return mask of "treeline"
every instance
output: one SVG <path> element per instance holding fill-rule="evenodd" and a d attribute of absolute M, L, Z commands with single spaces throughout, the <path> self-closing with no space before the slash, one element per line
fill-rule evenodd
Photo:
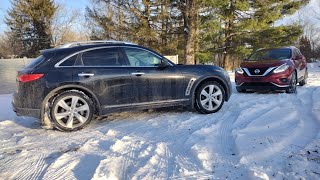
<path fill-rule="evenodd" d="M 254 50 L 265 47 L 272 47 L 298 44 L 304 28 L 298 24 L 276 26 L 275 23 L 286 15 L 293 14 L 310 0 L 284 0 L 280 1 L 274 0 L 151 0 L 91 0 L 90 6 L 86 7 L 85 18 L 85 25 L 90 40 L 109 39 L 133 42 L 153 49 L 165 55 L 179 55 L 179 62 L 188 64 L 201 63 L 212 63 L 228 69 L 235 68 L 240 60 L 246 57 Z M 52 22 L 58 7 L 53 0 L 18 0 L 13 2 L 12 8 L 8 12 L 6 22 L 10 29 L 6 34 L 6 38 L 14 39 L 12 46 L 18 56 L 24 56 L 31 57 L 38 54 L 38 50 L 57 46 L 59 43 L 53 41 Z"/>
<path fill-rule="evenodd" d="M 294 44 L 302 34 L 303 30 L 299 25 L 283 26 L 274 26 L 275 22 L 280 19 L 285 15 L 292 14 L 309 1 L 303 0 L 297 1 L 285 0 L 281 1 L 269 0 L 247 1 L 249 0 L 180 0 L 176 1 L 168 0 L 129 0 L 92 0 L 92 5 L 86 9 L 87 20 L 91 23 L 91 39 L 112 39 L 133 41 L 145 46 L 155 49 L 164 54 L 178 54 L 181 59 L 181 63 L 193 64 L 194 63 L 212 62 L 228 69 L 234 66 L 235 60 L 244 58 L 253 50 L 264 47 L 271 47 L 289 45 Z"/>

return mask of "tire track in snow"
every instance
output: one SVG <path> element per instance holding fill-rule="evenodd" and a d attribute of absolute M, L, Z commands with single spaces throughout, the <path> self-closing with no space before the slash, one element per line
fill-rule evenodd
<path fill-rule="evenodd" d="M 233 127 L 234 123 L 236 122 L 240 115 L 244 111 L 240 111 L 236 112 L 235 110 L 237 109 L 237 105 L 234 105 L 230 106 L 229 111 L 224 114 L 219 121 L 220 126 L 218 136 L 219 141 L 220 139 L 219 147 L 220 151 L 217 152 L 221 153 L 226 158 L 231 157 L 231 159 L 229 159 L 229 163 L 234 164 L 234 160 L 232 159 L 237 159 L 230 156 L 230 155 L 238 153 L 236 148 L 234 136 L 232 135 Z M 270 105 L 267 107 L 263 108 L 262 112 L 257 112 L 253 117 L 249 117 L 250 119 L 241 125 L 245 126 L 256 119 L 256 118 L 261 116 L 270 111 L 269 109 Z M 247 103 L 241 104 L 241 109 L 244 109 L 245 111 L 250 107 L 252 107 L 252 101 L 259 101 L 259 99 L 263 99 L 265 97 L 260 97 L 260 98 L 253 100 L 246 100 L 246 102 Z M 239 98 L 241 102 L 242 97 L 237 97 Z M 245 95 L 243 95 L 243 98 L 246 99 Z"/>
<path fill-rule="evenodd" d="M 280 94 L 280 96 L 278 104 L 287 104 L 287 106 L 280 106 L 278 111 L 284 110 L 285 107 L 291 109 L 291 115 L 280 118 L 282 125 L 278 124 L 274 122 L 267 125 L 275 129 L 272 130 L 280 134 L 275 135 L 275 139 L 280 139 L 275 142 L 271 142 L 268 147 L 260 150 L 262 151 L 253 152 L 249 154 L 244 157 L 245 161 L 244 165 L 248 166 L 258 166 L 258 169 L 260 169 L 267 166 L 272 169 L 277 169 L 273 171 L 276 173 L 280 170 L 273 166 L 278 163 L 275 162 L 283 163 L 285 157 L 287 157 L 298 152 L 308 145 L 309 143 L 313 141 L 316 136 L 319 129 L 314 114 L 312 114 L 312 95 L 314 91 L 307 87 L 299 88 L 297 94 Z M 261 133 L 265 130 L 260 127 Z M 275 114 L 282 114 L 276 111 Z M 289 136 L 287 130 L 290 129 Z M 283 134 L 287 134 L 284 137 Z M 247 131 L 250 132 L 250 129 Z"/>
<path fill-rule="evenodd" d="M 40 175 L 47 165 L 46 166 L 45 160 L 46 154 L 44 154 L 37 152 L 23 152 L 16 156 L 7 156 L 8 160 L 4 160 L 0 162 L 3 167 L 4 168 L 1 168 L 0 172 L 2 171 L 4 173 L 0 173 L 0 177 L 3 175 L 4 176 L 0 179 L 8 179 L 6 178 L 15 179 L 37 179 Z M 24 161 L 28 160 L 29 164 L 25 164 L 25 163 L 21 164 L 21 162 L 26 162 Z M 19 166 L 16 165 L 19 164 Z"/>

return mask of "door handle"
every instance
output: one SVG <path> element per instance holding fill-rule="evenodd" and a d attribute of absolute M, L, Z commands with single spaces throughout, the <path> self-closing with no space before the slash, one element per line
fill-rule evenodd
<path fill-rule="evenodd" d="M 78 76 L 81 77 L 90 77 L 95 75 L 92 73 L 79 73 Z"/>
<path fill-rule="evenodd" d="M 135 72 L 130 74 L 134 75 L 139 76 L 146 74 L 142 72 Z"/>

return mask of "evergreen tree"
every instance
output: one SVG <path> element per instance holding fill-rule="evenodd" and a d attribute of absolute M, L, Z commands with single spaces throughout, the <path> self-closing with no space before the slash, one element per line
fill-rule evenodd
<path fill-rule="evenodd" d="M 311 60 L 313 53 L 311 46 L 311 42 L 310 41 L 306 36 L 302 36 L 299 41 L 300 50 L 301 52 L 305 57 L 307 61 L 307 62 L 311 62 Z"/>
<path fill-rule="evenodd" d="M 51 46 L 52 35 L 51 30 L 51 25 L 53 16 L 57 8 L 52 0 L 17 0 L 11 1 L 12 5 L 12 8 L 8 10 L 8 15 L 5 21 L 14 37 L 18 42 L 23 44 L 24 49 L 17 55 L 20 56 L 34 57 L 39 54 L 39 50 L 44 49 L 50 48 Z"/>
<path fill-rule="evenodd" d="M 284 0 L 280 1 L 274 0 L 260 0 L 256 1 L 238 0 L 203 0 L 204 4 L 211 9 L 211 12 L 215 14 L 214 19 L 208 19 L 207 21 L 212 21 L 220 25 L 217 27 L 213 27 L 213 31 L 219 33 L 218 37 L 221 39 L 217 49 L 223 50 L 224 56 L 222 66 L 227 69 L 231 69 L 235 58 L 231 56 L 235 54 L 245 57 L 244 56 L 251 51 L 246 50 L 246 47 L 250 47 L 254 50 L 260 47 L 279 46 L 290 44 L 300 36 L 302 32 L 300 27 L 296 25 L 290 26 L 274 26 L 274 23 L 285 15 L 292 14 L 302 6 L 308 2 L 308 0 L 296 0 L 298 1 Z"/>

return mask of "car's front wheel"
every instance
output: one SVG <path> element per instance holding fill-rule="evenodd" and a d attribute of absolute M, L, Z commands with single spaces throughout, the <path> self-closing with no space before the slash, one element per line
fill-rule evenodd
<path fill-rule="evenodd" d="M 300 86 L 305 86 L 303 85 L 307 84 L 308 72 L 306 69 L 305 74 L 303 80 L 302 79 L 299 83 Z"/>
<path fill-rule="evenodd" d="M 195 106 L 198 111 L 205 114 L 214 113 L 220 110 L 224 102 L 225 98 L 225 94 L 224 90 L 220 84 L 214 81 L 211 81 L 204 83 L 200 86 L 196 92 L 196 102 Z"/>
<path fill-rule="evenodd" d="M 79 91 L 73 90 L 69 90 L 71 91 L 66 91 L 61 93 L 55 97 L 52 103 L 52 107 L 50 109 L 50 118 L 57 129 L 64 131 L 72 131 L 81 129 L 90 123 L 93 117 L 93 102 L 88 96 L 83 93 Z"/>
<path fill-rule="evenodd" d="M 293 72 L 289 87 L 288 88 L 286 91 L 286 93 L 295 93 L 296 92 L 297 78 L 296 74 L 297 73 Z"/>

